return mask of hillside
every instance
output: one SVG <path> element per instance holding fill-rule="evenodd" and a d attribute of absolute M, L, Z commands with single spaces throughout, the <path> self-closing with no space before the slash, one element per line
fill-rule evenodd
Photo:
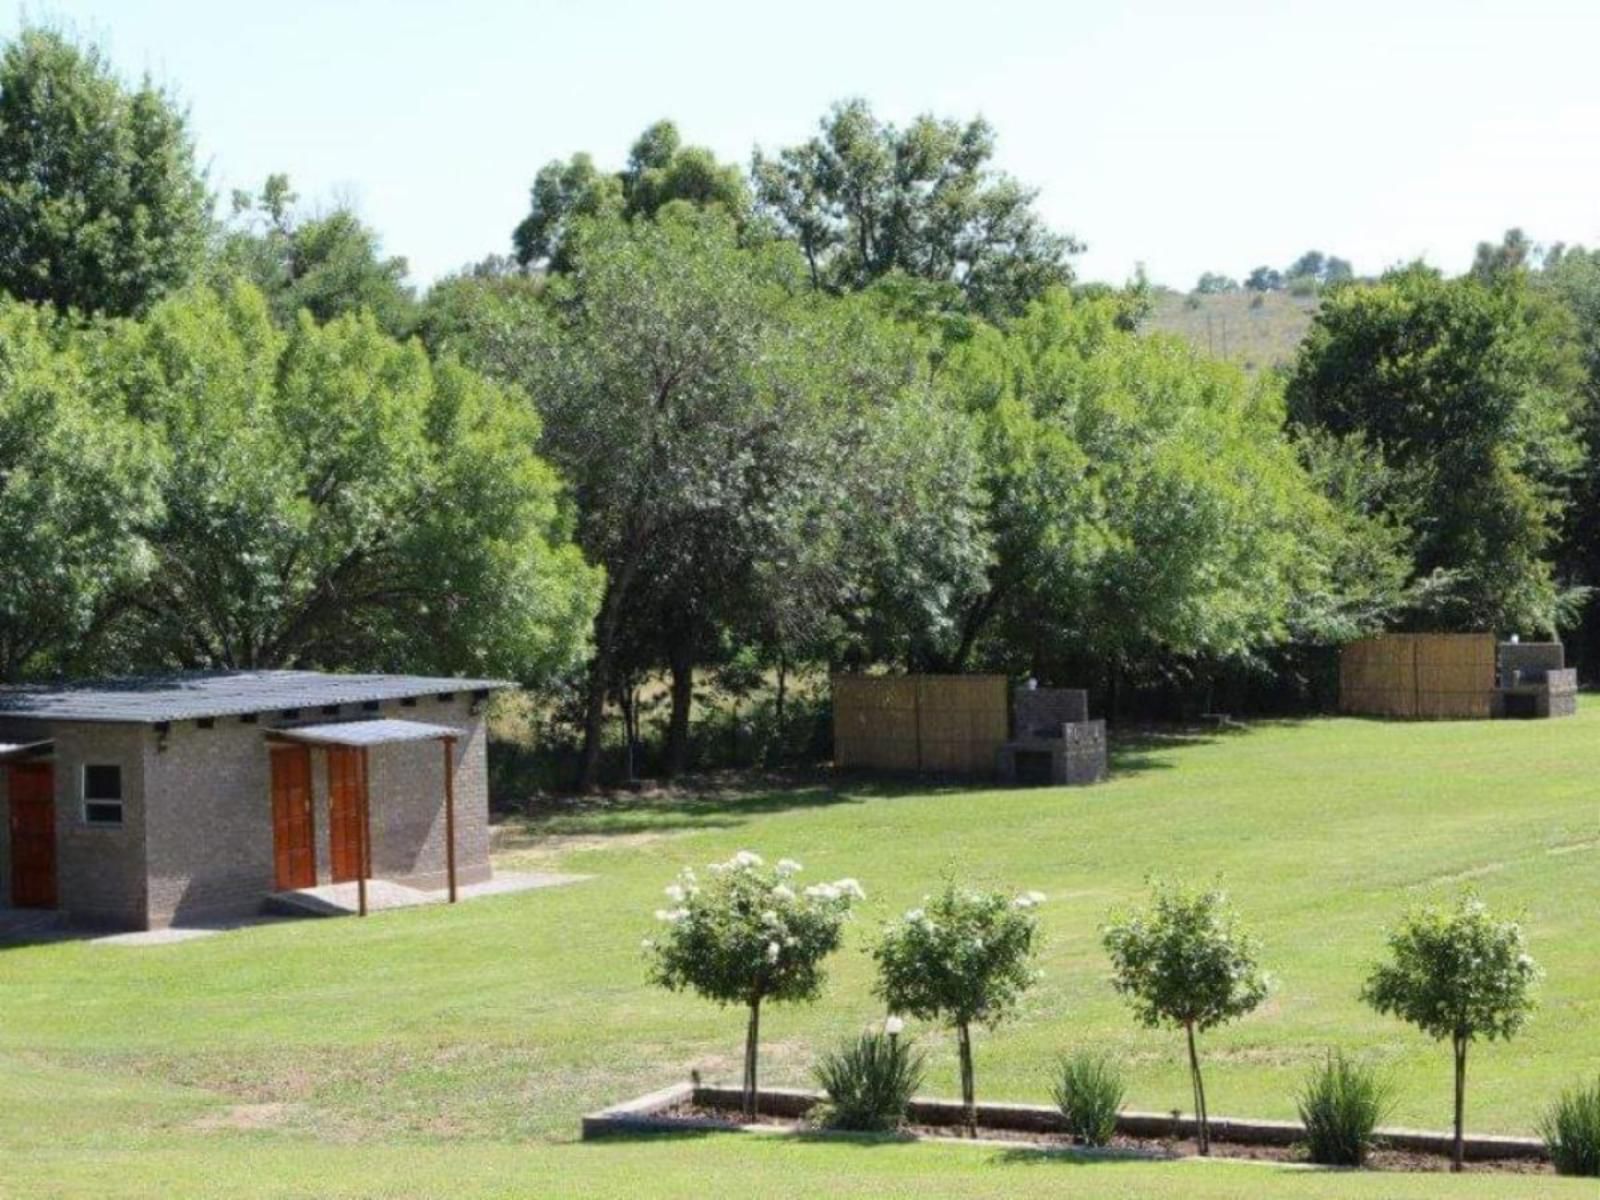
<path fill-rule="evenodd" d="M 1164 291 L 1157 293 L 1154 311 L 1144 328 L 1178 334 L 1208 353 L 1236 360 L 1253 372 L 1291 362 L 1318 306 L 1317 297 L 1296 297 L 1284 292 L 1195 295 Z"/>

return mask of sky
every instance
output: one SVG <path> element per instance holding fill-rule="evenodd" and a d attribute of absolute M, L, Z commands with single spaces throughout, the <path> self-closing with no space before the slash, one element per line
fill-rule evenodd
<path fill-rule="evenodd" d="M 219 196 L 287 171 L 308 210 L 349 202 L 382 236 L 386 253 L 406 255 L 419 286 L 492 252 L 505 253 L 539 166 L 583 149 L 615 168 L 643 127 L 666 116 L 686 138 L 732 160 L 806 139 L 834 101 L 863 96 L 881 117 L 900 125 L 918 114 L 988 119 L 998 132 L 997 166 L 1035 188 L 1045 220 L 1088 245 L 1076 264 L 1081 278 L 1122 282 L 1142 263 L 1156 282 L 1187 289 L 1207 269 L 1241 277 L 1259 263 L 1282 267 L 1310 247 L 1350 259 L 1362 274 L 1419 257 L 1453 272 L 1466 267 L 1476 243 L 1519 224 L 1537 241 L 1600 242 L 1600 80 L 1591 63 L 1600 35 L 1597 0 L 1346 0 L 1077 2 L 806 0 L 805 4 L 574 2 L 275 0 L 271 4 L 184 0 L 0 1 L 0 28 L 13 33 L 24 19 L 56 25 L 99 43 L 127 76 L 149 73 L 187 105 L 202 164 Z"/>

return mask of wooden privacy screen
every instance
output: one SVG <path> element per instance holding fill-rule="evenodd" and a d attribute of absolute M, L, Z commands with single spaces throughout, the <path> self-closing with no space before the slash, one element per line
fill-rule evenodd
<path fill-rule="evenodd" d="M 870 769 L 992 776 L 996 769 L 998 751 L 1009 735 L 1007 679 L 999 675 L 945 675 L 877 676 L 835 675 L 832 680 L 835 767 L 843 769 Z"/>
<path fill-rule="evenodd" d="M 1340 711 L 1351 714 L 1442 719 L 1491 717 L 1496 679 L 1496 638 L 1492 633 L 1475 634 L 1387 634 L 1362 639 L 1343 647 L 1340 664 Z"/>

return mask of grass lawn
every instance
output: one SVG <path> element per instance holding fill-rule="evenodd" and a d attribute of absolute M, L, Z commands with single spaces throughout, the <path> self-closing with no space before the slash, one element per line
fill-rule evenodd
<path fill-rule="evenodd" d="M 1381 1059 L 1399 1082 L 1398 1123 L 1445 1128 L 1449 1112 L 1449 1052 L 1362 1007 L 1354 996 L 1387 921 L 1409 904 L 1472 884 L 1493 905 L 1527 910 L 1533 952 L 1549 971 L 1535 1023 L 1514 1044 L 1474 1049 L 1468 1125 L 1483 1131 L 1527 1132 L 1556 1091 L 1600 1069 L 1600 703 L 1588 701 L 1575 721 L 1417 724 L 1322 720 L 1124 751 L 1111 784 L 1084 791 L 800 790 L 740 798 L 678 797 L 551 818 L 503 840 L 502 867 L 537 864 L 596 876 L 582 885 L 350 920 L 290 923 L 159 948 L 121 948 L 75 942 L 0 951 L 0 1195 L 806 1195 L 1119 1196 L 1594 1196 L 1594 1182 L 1541 1178 L 1352 1176 L 1250 1166 L 1086 1164 L 976 1148 L 773 1142 L 717 1137 L 576 1144 L 579 1113 L 686 1076 L 736 1077 L 743 1015 L 645 987 L 638 945 L 673 873 L 744 847 L 805 862 L 804 880 L 854 874 L 870 894 L 821 1004 L 762 1014 L 767 1081 L 804 1083 L 815 1048 L 879 1016 L 864 948 L 878 920 L 917 902 L 942 871 L 1045 891 L 1046 975 L 1016 1022 L 977 1041 L 979 1097 L 1044 1101 L 1050 1060 L 1074 1044 L 1107 1047 L 1127 1065 L 1132 1106 L 1166 1110 L 1187 1102 L 1178 1037 L 1137 1030 L 1108 984 L 1095 929 L 1110 907 L 1141 895 L 1148 872 L 1222 878 L 1265 943 L 1277 990 L 1262 1012 L 1203 1041 L 1215 1113 L 1288 1117 L 1303 1069 L 1333 1045 Z M 924 1030 L 934 1056 L 929 1092 L 955 1094 L 954 1047 L 942 1031 Z"/>

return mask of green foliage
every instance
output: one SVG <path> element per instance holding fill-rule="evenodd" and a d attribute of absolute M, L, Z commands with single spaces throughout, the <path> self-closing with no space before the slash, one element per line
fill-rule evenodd
<path fill-rule="evenodd" d="M 1033 208 L 1037 193 L 991 168 L 995 133 L 981 117 L 966 124 L 922 115 L 902 130 L 880 121 L 863 99 L 837 104 L 810 141 L 767 155 L 757 150 L 752 167 L 758 215 L 774 232 L 800 246 L 815 286 L 836 291 L 859 290 L 895 272 L 930 282 L 954 284 L 969 310 L 995 319 L 1018 313 L 1048 289 L 1072 282 L 1068 258 L 1081 248 L 1072 238 L 1049 231 Z"/>
<path fill-rule="evenodd" d="M 924 1055 L 900 1037 L 870 1030 L 823 1053 L 813 1071 L 818 1084 L 828 1097 L 817 1117 L 828 1128 L 861 1132 L 888 1132 L 902 1126 L 910 1102 L 921 1087 L 924 1070 Z"/>
<path fill-rule="evenodd" d="M 1209 1154 L 1210 1134 L 1203 1078 L 1194 1035 L 1253 1012 L 1268 997 L 1269 979 L 1258 963 L 1259 951 L 1255 938 L 1243 931 L 1225 893 L 1217 889 L 1201 890 L 1177 884 L 1157 883 L 1151 905 L 1145 910 L 1114 916 L 1101 933 L 1112 964 L 1114 988 L 1128 998 L 1137 1018 L 1148 1027 L 1172 1026 L 1186 1031 L 1201 1155 Z"/>
<path fill-rule="evenodd" d="M 1450 280 L 1419 266 L 1392 273 L 1376 285 L 1340 288 L 1321 306 L 1288 388 L 1293 419 L 1341 437 L 1359 433 L 1383 455 L 1410 510 L 1415 574 L 1429 603 L 1412 610 L 1412 624 L 1457 629 L 1551 631 L 1576 599 L 1556 586 L 1548 559 L 1566 490 L 1579 458 L 1572 426 L 1578 403 L 1578 367 L 1564 314 L 1533 296 L 1518 275 L 1489 286 L 1470 278 Z"/>
<path fill-rule="evenodd" d="M 115 599 L 148 575 L 152 560 L 144 535 L 155 510 L 155 447 L 146 430 L 95 396 L 89 379 L 99 338 L 76 334 L 39 308 L 4 299 L 0 304 L 0 681 L 13 682 L 95 662 L 89 645 Z"/>
<path fill-rule="evenodd" d="M 270 175 L 258 195 L 236 191 L 233 201 L 233 224 L 221 237 L 210 270 L 222 288 L 234 277 L 246 278 L 265 294 L 278 325 L 291 329 L 299 312 L 305 310 L 320 324 L 342 315 L 370 312 L 384 332 L 401 339 L 413 331 L 417 317 L 415 299 L 405 281 L 409 266 L 403 257 L 382 258 L 378 236 L 347 208 L 338 206 L 326 214 L 307 218 L 297 217 L 287 175 Z"/>
<path fill-rule="evenodd" d="M 1525 1025 L 1535 1005 L 1533 990 L 1541 972 L 1527 952 L 1520 922 L 1496 918 L 1477 897 L 1467 892 L 1450 909 L 1433 904 L 1412 912 L 1387 937 L 1389 960 L 1375 967 L 1362 987 L 1362 999 L 1380 1013 L 1396 1016 L 1434 1038 L 1452 1040 L 1455 1067 L 1454 1170 L 1462 1170 L 1467 1051 L 1474 1040 L 1508 1040 Z"/>
<path fill-rule="evenodd" d="M 1315 623 L 1306 598 L 1338 608 L 1344 588 L 1329 550 L 1344 544 L 1340 516 L 1312 486 L 1283 430 L 1282 400 L 1272 379 L 1249 380 L 1237 367 L 1198 355 L 1175 339 L 1127 332 L 1115 299 L 1082 300 L 1054 291 L 1002 331 L 985 327 L 952 349 L 941 373 L 945 389 L 974 417 L 982 435 L 995 557 L 986 590 L 967 609 L 961 645 L 948 664 L 961 667 L 975 647 L 979 658 L 1016 671 L 1061 661 L 1140 665 L 1182 655 L 1212 661 L 1241 658 Z M 1353 589 L 1371 586 L 1363 577 L 1350 580 Z"/>
<path fill-rule="evenodd" d="M 1193 292 L 1202 295 L 1222 294 L 1236 292 L 1241 289 L 1238 281 L 1228 276 L 1219 273 L 1205 272 L 1200 277 Z"/>
<path fill-rule="evenodd" d="M 797 892 L 792 883 L 801 865 L 785 859 L 770 867 L 756 854 L 743 850 L 728 861 L 711 864 L 704 880 L 689 868 L 665 892 L 675 907 L 655 913 L 663 932 L 644 941 L 654 983 L 671 991 L 690 990 L 721 1005 L 745 1005 L 749 1012 L 745 1053 L 744 1112 L 748 1118 L 756 1115 L 759 1011 L 765 1001 L 797 1003 L 815 1001 L 824 983 L 823 960 L 839 948 L 850 907 L 864 895 L 854 879 L 810 885 Z"/>
<path fill-rule="evenodd" d="M 1540 1119 L 1539 1129 L 1551 1159 L 1560 1175 L 1600 1177 L 1600 1076 L 1592 1085 L 1575 1087 L 1565 1091 Z"/>
<path fill-rule="evenodd" d="M 1387 938 L 1390 960 L 1375 967 L 1363 987 L 1362 998 L 1379 1012 L 1398 1017 L 1436 1039 L 1509 1039 L 1523 1027 L 1534 1008 L 1533 987 L 1541 972 L 1527 952 L 1520 922 L 1496 918 L 1478 898 L 1467 892 L 1451 907 L 1430 905 L 1410 913 Z"/>
<path fill-rule="evenodd" d="M 1128 999 L 1139 1021 L 1148 1027 L 1191 1027 L 1201 1032 L 1249 1014 L 1267 998 L 1269 980 L 1258 964 L 1259 949 L 1254 937 L 1243 931 L 1224 891 L 1157 882 L 1149 908 L 1115 916 L 1103 930 L 1103 942 L 1112 962 L 1114 987 Z"/>
<path fill-rule="evenodd" d="M 146 80 L 135 90 L 124 87 L 97 48 L 79 46 L 59 32 L 28 26 L 0 52 L 0 289 L 15 297 L 87 314 L 134 315 L 189 280 L 202 254 L 210 203 L 197 170 L 186 120 L 168 95 Z"/>
<path fill-rule="evenodd" d="M 1015 896 L 1002 891 L 978 891 L 947 880 L 943 890 L 886 927 L 872 952 L 879 971 L 875 991 L 893 1013 L 945 1022 L 956 1027 L 961 1064 L 962 1091 L 968 1131 L 976 1133 L 975 1086 L 970 1037 L 971 1024 L 994 1027 L 1010 1015 L 1038 976 L 1033 964 L 1039 939 L 1035 907 L 1044 898 L 1033 892 Z"/>
<path fill-rule="evenodd" d="M 1297 1098 L 1298 1113 L 1307 1133 L 1308 1156 L 1312 1162 L 1336 1166 L 1362 1167 L 1374 1145 L 1374 1132 L 1393 1109 L 1395 1087 L 1372 1066 L 1348 1058 L 1341 1052 L 1330 1052 L 1325 1060 L 1312 1068 Z"/>
<path fill-rule="evenodd" d="M 1065 1122 L 1069 1133 L 1084 1144 L 1097 1147 L 1108 1145 L 1116 1130 L 1117 1118 L 1124 1100 L 1125 1089 L 1120 1068 L 1108 1055 L 1080 1050 L 1062 1057 L 1058 1064 L 1052 1090 L 1052 1097 Z"/>
<path fill-rule="evenodd" d="M 574 267 L 579 229 L 584 219 L 651 217 L 676 202 L 719 211 L 742 224 L 750 206 L 749 192 L 742 173 L 736 165 L 718 163 L 709 149 L 683 146 L 675 125 L 663 120 L 646 129 L 633 146 L 625 169 L 614 173 L 600 171 L 589 154 L 578 153 L 566 162 L 551 161 L 538 172 L 530 192 L 530 211 L 513 233 L 514 256 L 522 266 L 547 265 L 552 271 L 565 272 Z"/>
<path fill-rule="evenodd" d="M 431 365 L 419 346 L 395 343 L 365 314 L 318 325 L 304 314 L 287 334 L 275 328 L 261 293 L 241 283 L 224 296 L 200 288 L 161 304 L 145 322 L 114 329 L 93 384 L 157 435 L 161 510 L 147 532 L 156 568 L 120 610 L 115 628 L 129 662 L 141 666 L 331 666 L 509 674 L 532 681 L 570 667 L 582 651 L 599 580 L 571 544 L 557 475 L 534 454 L 539 421 L 524 403 L 450 362 Z"/>

